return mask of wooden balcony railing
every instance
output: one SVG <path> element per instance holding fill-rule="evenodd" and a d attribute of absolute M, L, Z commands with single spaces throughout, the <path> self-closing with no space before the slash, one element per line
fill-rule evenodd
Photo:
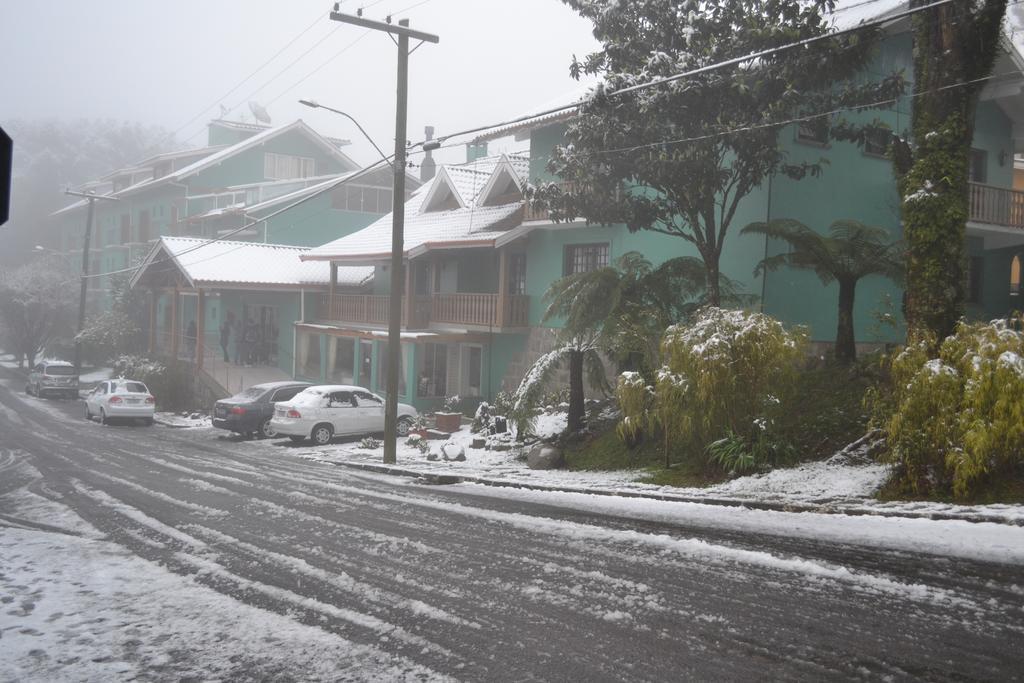
<path fill-rule="evenodd" d="M 531 202 L 527 201 L 524 209 L 523 222 L 538 221 L 550 221 L 550 210 L 546 208 L 541 208 L 534 206 Z M 564 191 L 568 191 L 572 189 L 574 183 L 568 182 L 557 183 L 557 186 Z"/>
<path fill-rule="evenodd" d="M 974 183 L 969 183 L 970 201 L 969 219 L 974 222 L 998 225 L 1024 229 L 1024 192 Z"/>
<path fill-rule="evenodd" d="M 519 295 L 502 297 L 494 293 L 449 293 L 415 297 L 411 320 L 403 304 L 403 321 L 407 328 L 424 328 L 433 323 L 496 327 L 524 327 L 528 325 L 529 296 Z M 388 321 L 388 295 L 365 295 L 335 294 L 322 296 L 319 317 L 323 320 L 361 324 L 386 325 Z"/>

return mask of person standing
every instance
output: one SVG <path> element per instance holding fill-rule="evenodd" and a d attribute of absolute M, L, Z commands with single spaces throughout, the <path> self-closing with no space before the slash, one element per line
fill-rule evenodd
<path fill-rule="evenodd" d="M 220 327 L 220 345 L 222 349 L 224 362 L 230 362 L 229 351 L 230 337 L 233 324 L 233 314 L 229 312 L 226 319 Z"/>

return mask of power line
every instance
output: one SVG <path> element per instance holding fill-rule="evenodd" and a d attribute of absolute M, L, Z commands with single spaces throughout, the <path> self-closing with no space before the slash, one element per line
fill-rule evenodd
<path fill-rule="evenodd" d="M 271 105 L 282 97 L 290 92 L 327 66 L 329 64 L 353 47 L 372 32 L 368 29 L 359 36 L 299 80 L 280 93 L 268 102 L 267 106 Z"/>
<path fill-rule="evenodd" d="M 657 86 L 670 81 L 747 61 L 837 35 L 880 25 L 902 17 L 949 3 L 954 0 L 939 0 L 933 3 L 871 22 L 864 22 L 852 28 L 788 44 L 767 50 L 735 58 L 689 71 L 609 93 L 613 95 L 637 91 L 644 88 Z M 206 244 L 221 241 L 308 201 L 345 183 L 372 171 L 395 156 L 393 153 L 386 158 L 376 162 L 354 174 L 298 200 L 266 216 L 188 250 L 183 251 L 178 257 L 200 248 Z M 449 140 L 490 129 L 503 127 L 578 108 L 579 104 L 575 103 L 498 123 L 463 130 L 432 140 L 437 145 L 431 149 L 446 148 L 458 145 L 448 144 Z M 842 111 L 879 106 L 878 102 L 870 105 L 860 105 L 845 107 L 830 112 L 795 118 L 789 121 L 758 124 L 729 131 L 720 131 L 703 137 L 719 136 L 757 127 L 775 127 L 828 115 Z M 965 86 L 997 77 L 989 76 L 971 81 L 947 85 L 926 92 L 932 92 Z M 139 265 L 127 268 L 87 276 L 100 277 L 138 270 Z M 683 140 L 648 143 L 644 146 L 680 143 L 693 140 Z M 425 140 L 412 145 L 410 149 L 422 146 L 429 141 Z M 881 105 L 892 101 L 891 98 L 881 101 Z M 865 4 L 878 0 L 866 0 Z M 925 95 L 925 91 L 913 95 Z M 1015 4 L 1024 0 L 1014 0 Z"/>
<path fill-rule="evenodd" d="M 290 40 L 285 45 L 228 91 L 208 105 L 184 124 L 171 133 L 166 139 L 169 139 L 175 136 L 194 122 L 213 107 L 235 92 L 243 85 L 256 75 L 260 71 L 266 67 L 307 33 L 315 27 L 327 13 L 319 12 L 313 22 Z"/>

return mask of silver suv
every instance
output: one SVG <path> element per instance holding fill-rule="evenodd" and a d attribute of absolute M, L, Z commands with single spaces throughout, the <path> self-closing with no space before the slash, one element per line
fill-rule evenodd
<path fill-rule="evenodd" d="M 78 391 L 79 379 L 72 364 L 64 361 L 55 361 L 51 360 L 38 363 L 31 370 L 26 388 L 26 392 L 40 397 L 49 394 L 56 394 L 65 396 L 69 398 L 78 398 Z"/>

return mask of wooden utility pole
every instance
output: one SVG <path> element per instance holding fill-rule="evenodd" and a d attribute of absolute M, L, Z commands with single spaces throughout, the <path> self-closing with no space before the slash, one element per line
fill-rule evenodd
<path fill-rule="evenodd" d="M 78 192 L 67 189 L 64 194 L 87 199 L 88 203 L 87 218 L 83 244 L 80 284 L 80 295 L 77 331 L 74 347 L 74 364 L 76 377 L 81 374 L 81 344 L 80 337 L 85 325 L 87 292 L 88 286 L 91 235 L 94 216 L 94 204 L 97 199 L 119 201 L 114 197 L 102 195 L 97 195 L 93 192 Z"/>
<path fill-rule="evenodd" d="M 398 25 L 370 20 L 362 17 L 338 13 L 336 3 L 335 10 L 330 15 L 330 19 L 388 33 L 397 36 L 398 56 L 393 195 L 393 215 L 391 261 L 391 285 L 390 289 L 385 406 L 384 463 L 394 464 L 397 458 L 397 413 L 400 363 L 403 278 L 405 178 L 407 123 L 409 38 L 416 38 L 422 42 L 439 43 L 439 36 L 410 29 L 408 19 L 400 20 Z"/>

